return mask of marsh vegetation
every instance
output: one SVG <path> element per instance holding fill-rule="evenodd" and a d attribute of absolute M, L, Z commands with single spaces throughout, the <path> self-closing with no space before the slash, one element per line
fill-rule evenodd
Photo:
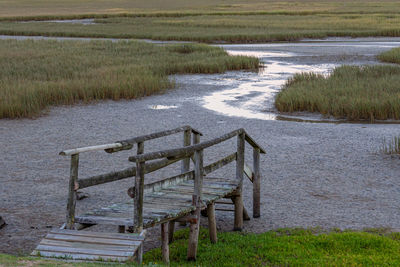
<path fill-rule="evenodd" d="M 32 117 L 39 114 L 42 110 L 51 105 L 72 104 L 81 101 L 86 103 L 94 100 L 109 99 L 115 100 L 136 98 L 162 92 L 167 89 L 174 87 L 174 82 L 167 77 L 172 74 L 199 73 L 217 73 L 242 69 L 257 70 L 260 62 L 256 58 L 241 56 L 229 56 L 222 48 L 196 44 L 182 44 L 161 46 L 147 43 L 130 41 L 115 42 L 107 41 L 86 42 L 82 41 L 28 41 L 2 40 L 0 44 L 0 118 Z"/>

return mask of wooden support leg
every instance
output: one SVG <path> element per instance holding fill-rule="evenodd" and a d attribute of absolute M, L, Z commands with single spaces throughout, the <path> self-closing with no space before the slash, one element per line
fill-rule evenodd
<path fill-rule="evenodd" d="M 200 208 L 197 208 L 196 212 L 195 210 L 196 220 L 191 221 L 190 224 L 189 240 L 188 249 L 187 260 L 194 261 L 196 260 L 199 232 L 200 220 Z"/>
<path fill-rule="evenodd" d="M 169 246 L 168 227 L 168 223 L 162 223 L 161 226 L 161 231 L 162 249 L 162 255 L 163 261 L 165 264 L 169 264 Z"/>
<path fill-rule="evenodd" d="M 172 243 L 173 242 L 173 238 L 175 227 L 175 221 L 170 221 L 169 224 L 168 234 L 169 238 L 168 239 L 168 243 Z"/>
<path fill-rule="evenodd" d="M 250 220 L 250 218 L 247 211 L 245 207 L 243 205 L 243 220 L 248 221 Z"/>
<path fill-rule="evenodd" d="M 137 252 L 136 259 L 136 263 L 137 261 L 138 265 L 141 265 L 142 264 L 143 256 L 143 244 L 141 244 L 138 249 Z"/>
<path fill-rule="evenodd" d="M 210 240 L 212 243 L 216 243 L 217 241 L 217 230 L 216 226 L 215 209 L 215 204 L 213 203 L 211 203 L 207 205 L 207 207 L 208 223 Z"/>
<path fill-rule="evenodd" d="M 118 228 L 118 233 L 125 233 L 125 226 L 123 225 L 119 225 Z"/>
<path fill-rule="evenodd" d="M 241 231 L 243 227 L 243 206 L 242 195 L 241 193 L 234 197 L 235 214 L 234 212 L 234 231 Z"/>

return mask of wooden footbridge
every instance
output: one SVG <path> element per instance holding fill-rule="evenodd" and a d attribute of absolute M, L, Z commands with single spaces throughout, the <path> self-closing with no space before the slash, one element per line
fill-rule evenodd
<path fill-rule="evenodd" d="M 205 142 L 200 142 L 201 133 L 188 125 L 179 128 L 138 137 L 109 144 L 61 151 L 60 155 L 71 157 L 70 175 L 66 222 L 61 229 L 51 231 L 39 244 L 32 254 L 48 257 L 58 257 L 77 260 L 93 260 L 120 261 L 135 260 L 141 263 L 145 233 L 145 229 L 160 224 L 161 228 L 162 252 L 164 262 L 169 262 L 169 244 L 173 238 L 175 223 L 179 222 L 184 225 L 189 224 L 190 229 L 187 260 L 195 260 L 197 249 L 201 212 L 207 214 L 211 242 L 217 242 L 217 235 L 215 215 L 215 204 L 220 203 L 223 198 L 231 200 L 234 205 L 234 230 L 242 230 L 244 219 L 250 219 L 243 205 L 242 188 L 244 176 L 248 177 L 253 184 L 253 217 L 260 217 L 260 153 L 266 153 L 242 128 Z M 134 177 L 134 186 L 128 189 L 128 201 L 116 204 L 75 216 L 77 190 L 123 179 Z M 136 165 L 124 170 L 81 179 L 78 179 L 79 154 L 85 152 L 103 150 L 109 153 L 132 149 L 136 145 L 138 153 L 128 159 Z M 183 132 L 183 147 L 144 154 L 144 142 L 174 134 Z M 204 150 L 234 137 L 238 138 L 236 151 L 206 166 L 203 165 Z M 145 184 L 145 174 L 156 171 L 181 160 L 181 169 L 179 174 L 151 183 Z M 236 177 L 213 177 L 208 174 L 236 160 Z M 86 231 L 77 231 L 91 226 L 100 224 L 115 225 L 120 233 L 109 233 Z M 245 141 L 253 147 L 253 171 L 245 162 Z M 190 169 L 192 159 L 194 168 Z"/>

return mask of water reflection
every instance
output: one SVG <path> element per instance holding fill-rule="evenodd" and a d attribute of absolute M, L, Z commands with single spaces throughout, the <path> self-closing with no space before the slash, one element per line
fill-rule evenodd
<path fill-rule="evenodd" d="M 376 55 L 391 48 L 400 46 L 400 38 L 391 38 L 390 40 L 374 38 L 363 38 L 362 40 L 338 39 L 296 43 L 268 44 L 228 45 L 222 45 L 230 55 L 238 55 L 257 56 L 265 67 L 259 73 L 245 72 L 237 73 L 234 77 L 230 75 L 220 75 L 217 84 L 225 84 L 227 89 L 216 91 L 202 98 L 204 107 L 208 109 L 227 116 L 235 116 L 254 119 L 271 120 L 284 118 L 274 109 L 274 98 L 276 94 L 290 77 L 297 73 L 306 72 L 313 72 L 326 75 L 335 67 L 344 64 L 377 64 Z M 302 120 L 319 120 L 324 119 L 319 115 L 302 115 Z M 209 80 L 201 83 L 208 83 L 213 82 Z M 213 79 L 214 84 L 217 82 Z"/>

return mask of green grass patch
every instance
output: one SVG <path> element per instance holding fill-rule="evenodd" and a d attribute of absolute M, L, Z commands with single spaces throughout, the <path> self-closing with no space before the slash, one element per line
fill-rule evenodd
<path fill-rule="evenodd" d="M 398 48 L 394 48 L 388 51 L 382 53 L 378 55 L 378 59 L 383 62 L 391 63 L 400 64 L 400 47 Z"/>
<path fill-rule="evenodd" d="M 229 70 L 235 70 L 246 69 L 257 70 L 260 62 L 256 58 L 240 56 L 230 56 L 221 48 L 198 44 L 156 45 L 140 42 L 127 41 L 121 42 L 102 41 L 92 42 L 70 41 L 28 41 L 2 40 L 0 44 L 0 118 L 15 118 L 36 116 L 50 105 L 71 104 L 81 101 L 85 103 L 96 100 L 109 99 L 115 100 L 136 98 L 162 92 L 167 89 L 174 87 L 174 82 L 169 79 L 168 75 L 175 74 L 198 73 L 220 73 Z"/>
<path fill-rule="evenodd" d="M 276 231 L 272 231 L 261 234 L 221 233 L 217 234 L 219 239 L 217 244 L 210 243 L 206 229 L 201 229 L 196 266 L 224 266 L 365 266 L 400 265 L 400 252 L 399 234 L 390 234 L 386 236 L 363 232 L 340 232 L 322 233 L 318 230 L 290 229 L 283 229 Z M 171 266 L 194 266 L 186 261 L 188 230 L 177 233 L 177 240 L 170 247 L 170 254 Z M 154 262 L 161 263 L 161 249 L 155 249 L 145 254 L 144 259 L 146 263 Z"/>
<path fill-rule="evenodd" d="M 209 239 L 207 229 L 201 229 L 200 233 L 197 259 L 195 263 L 186 261 L 188 229 L 175 232 L 175 240 L 170 246 L 170 256 L 171 266 L 305 266 L 396 266 L 400 265 L 400 233 L 391 233 L 384 229 L 369 229 L 364 232 L 344 231 L 339 230 L 327 232 L 317 228 L 311 229 L 281 229 L 260 234 L 247 234 L 235 232 L 218 233 L 218 242 L 212 245 Z M 52 261 L 29 257 L 22 257 L 0 254 L 0 265 L 9 266 L 110 266 L 103 263 L 65 263 L 61 261 Z M 157 248 L 144 254 L 144 266 L 157 266 L 162 264 L 161 250 Z M 126 266 L 135 265 L 131 263 Z"/>
<path fill-rule="evenodd" d="M 289 80 L 276 97 L 275 104 L 276 108 L 282 112 L 294 112 L 299 111 L 318 112 L 328 117 L 331 116 L 338 119 L 345 119 L 353 121 L 364 120 L 368 120 L 372 122 L 375 120 L 400 119 L 400 67 L 384 65 L 377 66 L 343 66 L 335 68 L 331 74 L 327 77 L 313 73 L 305 73 L 297 74 Z"/>

